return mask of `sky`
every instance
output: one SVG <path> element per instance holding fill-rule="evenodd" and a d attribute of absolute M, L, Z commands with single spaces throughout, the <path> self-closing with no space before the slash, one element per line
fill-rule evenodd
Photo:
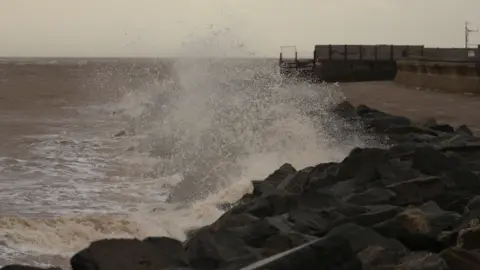
<path fill-rule="evenodd" d="M 315 44 L 399 44 L 422 45 L 434 47 L 464 47 L 464 22 L 470 20 L 472 28 L 480 27 L 480 0 L 0 0 L 0 56 L 28 57 L 39 56 L 93 57 L 100 56 L 180 56 L 192 53 L 199 54 L 221 53 L 225 55 L 240 54 L 261 57 L 277 57 L 282 45 L 295 45 L 300 54 L 311 54 Z M 471 43 L 480 43 L 480 34 L 471 33 Z"/>

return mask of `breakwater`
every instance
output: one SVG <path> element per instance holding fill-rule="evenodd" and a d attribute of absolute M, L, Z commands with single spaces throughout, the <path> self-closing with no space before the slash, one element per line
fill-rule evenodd
<path fill-rule="evenodd" d="M 107 239 L 94 242 L 71 257 L 72 270 L 103 269 L 272 269 L 414 269 L 438 269 L 451 270 L 480 268 L 477 237 L 480 230 L 478 225 L 480 184 L 478 173 L 480 141 L 466 126 L 454 127 L 431 120 L 421 125 L 414 124 L 407 118 L 390 114 L 362 105 L 355 107 L 345 101 L 330 111 L 340 118 L 376 136 L 383 138 L 389 147 L 381 148 L 356 148 L 341 162 L 324 163 L 298 170 L 287 162 L 262 181 L 253 181 L 253 191 L 235 203 L 218 206 L 226 211 L 217 221 L 210 225 L 192 230 L 185 242 L 165 237 L 149 237 L 142 240 L 132 239 Z M 8 266 L 2 269 L 41 269 L 16 266 Z"/>

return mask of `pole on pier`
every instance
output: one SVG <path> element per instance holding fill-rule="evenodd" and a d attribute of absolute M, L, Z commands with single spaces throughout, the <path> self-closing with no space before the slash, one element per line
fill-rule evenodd
<path fill-rule="evenodd" d="M 470 34 L 474 32 L 478 32 L 479 31 L 478 29 L 474 30 L 468 28 L 470 27 L 468 27 L 470 23 L 467 20 L 465 23 L 465 48 L 468 49 L 471 44 L 469 43 L 470 41 Z"/>

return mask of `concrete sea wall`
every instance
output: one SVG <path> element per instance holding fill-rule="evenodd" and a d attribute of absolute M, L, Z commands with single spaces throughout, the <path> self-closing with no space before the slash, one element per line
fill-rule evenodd
<path fill-rule="evenodd" d="M 315 76 L 323 81 L 330 82 L 344 82 L 367 81 L 390 81 L 395 78 L 396 70 L 395 61 L 387 60 L 379 61 L 381 60 L 346 60 L 342 61 L 330 60 L 325 60 L 316 66 L 313 72 Z"/>
<path fill-rule="evenodd" d="M 343 45 L 329 44 L 327 45 L 315 45 L 312 73 L 318 79 L 329 82 L 373 81 L 392 80 L 396 78 L 406 84 L 452 91 L 467 91 L 474 92 L 479 91 L 477 86 L 476 63 L 480 61 L 480 47 L 474 48 L 431 48 L 420 45 Z M 397 77 L 397 62 L 400 69 L 399 75 Z M 441 76 L 441 79 L 434 78 Z"/>
<path fill-rule="evenodd" d="M 397 61 L 397 72 L 394 81 L 402 85 L 455 93 L 465 93 L 480 94 L 480 62 L 472 60 L 451 60 L 429 59 L 408 59 Z"/>
<path fill-rule="evenodd" d="M 409 56 L 422 54 L 423 46 L 391 45 L 340 45 L 331 44 L 327 45 L 315 45 L 314 57 L 315 63 L 313 70 L 315 77 L 323 81 L 330 82 L 376 81 L 391 80 L 395 79 L 396 69 L 396 60 Z"/>

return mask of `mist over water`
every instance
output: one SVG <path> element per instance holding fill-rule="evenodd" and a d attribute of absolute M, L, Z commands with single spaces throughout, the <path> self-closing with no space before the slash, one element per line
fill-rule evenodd
<path fill-rule="evenodd" d="M 5 262 L 50 263 L 66 263 L 65 258 L 88 245 L 90 241 L 108 237 L 128 237 L 167 236 L 184 239 L 186 230 L 212 223 L 223 212 L 216 206 L 221 203 L 235 201 L 251 189 L 251 180 L 263 179 L 286 161 L 300 168 L 343 158 L 351 148 L 364 143 L 361 136 L 354 135 L 348 140 L 338 140 L 345 124 L 326 112 L 329 107 L 341 101 L 343 97 L 335 85 L 312 85 L 304 81 L 285 80 L 277 73 L 275 60 L 229 58 L 227 53 L 234 50 L 236 55 L 251 55 L 247 48 L 228 32 L 215 31 L 212 36 L 186 45 L 182 57 L 174 60 L 171 66 L 173 76 L 163 79 L 151 78 L 135 89 L 125 88 L 107 90 L 114 93 L 109 100 L 80 108 L 85 126 L 55 139 L 42 138 L 36 144 L 39 157 L 52 152 L 51 159 L 63 166 L 70 160 L 70 167 L 76 174 L 59 170 L 43 171 L 45 179 L 37 189 L 50 202 L 27 213 L 28 203 L 35 205 L 35 200 L 25 202 L 21 208 L 0 217 L 0 242 Z M 19 180 L 9 184 L 13 194 L 23 191 Z M 111 135 L 123 130 L 126 135 L 116 137 Z M 41 167 L 47 169 L 52 166 L 45 162 Z"/>

